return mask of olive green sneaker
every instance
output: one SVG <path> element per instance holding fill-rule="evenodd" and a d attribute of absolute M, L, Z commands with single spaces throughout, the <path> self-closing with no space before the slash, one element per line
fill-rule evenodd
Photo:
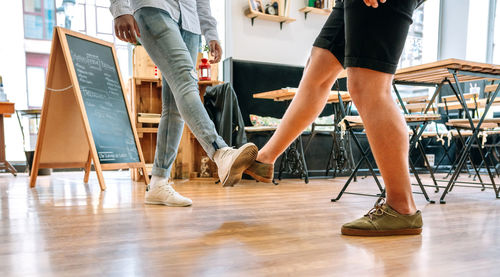
<path fill-rule="evenodd" d="M 379 236 L 402 235 L 417 235 L 421 233 L 423 224 L 421 212 L 419 211 L 412 215 L 403 215 L 399 213 L 386 204 L 384 197 L 377 200 L 375 205 L 367 214 L 360 218 L 351 222 L 344 224 L 341 229 L 341 233 L 344 235 L 357 236 Z"/>
<path fill-rule="evenodd" d="M 274 170 L 274 165 L 272 164 L 267 164 L 256 161 L 254 161 L 249 168 L 244 171 L 244 173 L 250 176 L 256 180 L 260 182 L 268 183 L 272 183 L 273 182 Z"/>

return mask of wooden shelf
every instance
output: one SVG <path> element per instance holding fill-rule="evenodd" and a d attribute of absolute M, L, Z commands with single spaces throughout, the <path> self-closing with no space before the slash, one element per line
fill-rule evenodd
<path fill-rule="evenodd" d="M 138 113 L 137 116 L 137 122 L 140 123 L 153 123 L 157 124 L 160 122 L 161 114 L 150 114 Z"/>
<path fill-rule="evenodd" d="M 146 133 L 156 133 L 158 132 L 158 128 L 148 127 L 145 128 L 139 127 L 137 128 L 137 132 L 141 134 Z"/>
<path fill-rule="evenodd" d="M 253 11 L 248 8 L 245 12 L 246 17 L 250 18 L 252 22 L 252 27 L 255 19 L 259 19 L 264 20 L 276 22 L 280 23 L 280 29 L 282 29 L 283 22 L 284 23 L 288 23 L 296 21 L 296 19 L 288 17 L 272 15 L 262 13 Z"/>
<path fill-rule="evenodd" d="M 307 15 L 310 13 L 318 14 L 323 15 L 329 15 L 331 14 L 331 10 L 327 9 L 321 9 L 313 7 L 305 7 L 301 9 L 299 9 L 299 12 L 303 12 L 305 15 L 305 19 L 307 19 Z"/>
<path fill-rule="evenodd" d="M 199 81 L 198 84 L 199 86 L 203 86 L 203 85 L 207 86 L 211 86 L 218 85 L 224 83 L 221 81 L 215 80 L 212 80 L 208 81 Z"/>
<path fill-rule="evenodd" d="M 156 83 L 156 85 L 160 87 L 162 84 L 161 85 L 162 80 L 159 78 L 138 78 L 134 77 L 136 85 L 140 85 L 144 82 L 149 83 Z"/>

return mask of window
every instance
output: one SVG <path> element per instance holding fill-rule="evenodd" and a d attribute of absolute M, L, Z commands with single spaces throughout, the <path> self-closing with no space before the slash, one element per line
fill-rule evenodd
<path fill-rule="evenodd" d="M 35 39 L 51 40 L 52 38 L 53 27 L 55 26 L 55 9 L 54 0 L 24 0 L 24 31 L 26 38 Z"/>
<path fill-rule="evenodd" d="M 117 47 L 119 45 L 115 41 L 113 28 L 113 18 L 109 10 L 110 2 L 108 1 L 96 1 L 95 11 L 96 17 L 95 15 L 96 25 L 96 35 L 100 38 L 111 42 L 115 42 Z"/>
<path fill-rule="evenodd" d="M 48 65 L 49 55 L 28 53 L 26 55 L 26 68 L 27 84 L 28 102 L 28 106 L 33 107 L 41 107 L 43 103 L 43 99 L 46 79 L 46 72 Z"/>
<path fill-rule="evenodd" d="M 44 89 L 45 87 L 46 71 L 44 67 L 27 66 L 26 70 L 27 78 L 28 100 L 28 106 L 33 107 L 41 107 L 43 103 Z"/>
<path fill-rule="evenodd" d="M 212 15 L 217 21 L 217 29 L 221 46 L 223 50 L 223 53 L 225 53 L 225 2 L 227 1 L 215 0 L 211 0 L 210 2 Z"/>
<path fill-rule="evenodd" d="M 486 62 L 487 56 L 488 40 L 489 10 L 490 0 L 476 0 L 469 2 L 468 13 L 468 22 L 467 20 L 468 29 L 465 35 L 467 40 L 466 47 L 465 59 L 469 61 L 479 62 L 483 63 Z"/>
<path fill-rule="evenodd" d="M 492 48 L 493 50 L 493 58 L 492 63 L 495 64 L 499 65 L 500 63 L 500 2 L 498 1 L 497 0 L 496 6 L 496 10 L 494 18 L 490 20 L 494 20 L 494 25 L 493 44 Z"/>
<path fill-rule="evenodd" d="M 401 56 L 398 68 L 403 68 L 436 61 L 438 53 L 438 41 L 439 33 L 437 26 L 439 26 L 439 12 L 440 8 L 439 1 L 427 1 L 414 11 L 412 19 L 413 23 L 410 27 L 403 52 Z M 404 86 L 399 86 L 398 89 L 401 94 L 404 97 L 417 94 L 421 94 L 432 93 L 428 88 Z"/>
<path fill-rule="evenodd" d="M 85 33 L 87 32 L 86 7 L 86 0 L 56 0 L 57 14 L 57 25 L 66 28 L 80 32 Z"/>
<path fill-rule="evenodd" d="M 413 23 L 410 27 L 408 35 L 406 41 L 404 50 L 400 59 L 399 67 L 402 68 L 418 64 L 422 64 L 422 49 L 424 17 L 423 5 L 416 10 L 414 11 L 413 18 Z"/>

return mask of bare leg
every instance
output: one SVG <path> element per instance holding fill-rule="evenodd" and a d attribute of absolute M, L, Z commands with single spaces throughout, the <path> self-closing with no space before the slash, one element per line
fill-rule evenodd
<path fill-rule="evenodd" d="M 313 47 L 310 58 L 306 67 L 296 95 L 292 101 L 283 118 L 277 130 L 271 138 L 259 152 L 257 161 L 273 165 L 276 160 L 286 149 L 303 131 L 306 127 L 314 121 L 324 108 L 329 94 L 338 74 L 343 70 L 342 66 L 331 52 L 321 48 Z"/>
<path fill-rule="evenodd" d="M 412 214 L 416 212 L 416 209 L 412 194 L 410 181 L 408 160 L 409 144 L 409 139 L 404 118 L 398 108 L 391 96 L 391 84 L 393 75 L 362 68 L 348 68 L 348 85 L 349 91 L 354 103 L 357 108 L 364 123 L 368 139 L 377 164 L 385 183 L 387 195 L 387 203 L 394 209 L 402 214 Z"/>

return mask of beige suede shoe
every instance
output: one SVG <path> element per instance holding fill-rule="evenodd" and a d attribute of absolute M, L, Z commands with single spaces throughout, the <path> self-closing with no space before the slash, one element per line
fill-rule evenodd
<path fill-rule="evenodd" d="M 274 166 L 273 164 L 269 164 L 261 163 L 257 161 L 256 161 L 247 169 L 246 169 L 244 173 L 250 176 L 256 180 L 260 182 L 268 183 L 272 183 L 273 182 L 274 170 Z"/>

